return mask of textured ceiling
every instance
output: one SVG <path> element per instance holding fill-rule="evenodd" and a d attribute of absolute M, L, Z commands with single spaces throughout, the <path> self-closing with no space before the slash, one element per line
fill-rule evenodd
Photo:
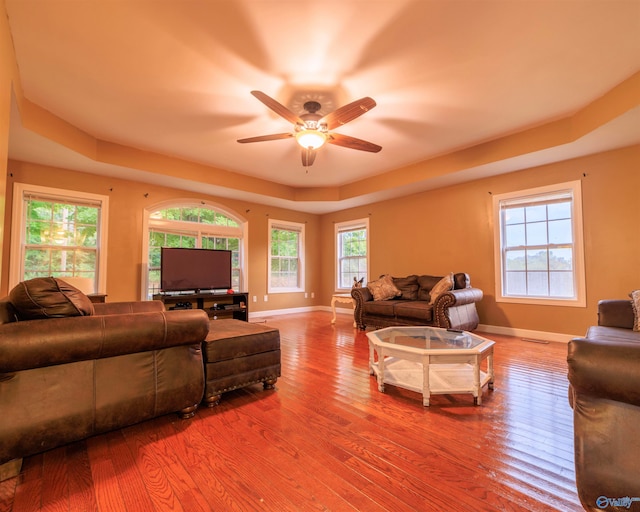
<path fill-rule="evenodd" d="M 494 0 L 354 0 L 326 1 L 238 0 L 232 1 L 176 0 L 5 0 L 24 98 L 97 139 L 177 158 L 294 188 L 339 187 L 565 118 L 586 107 L 640 70 L 640 1 L 612 0 Z M 377 107 L 335 131 L 377 143 L 384 148 L 377 155 L 330 145 L 321 149 L 311 169 L 303 169 L 294 139 L 238 145 L 236 139 L 289 131 L 292 127 L 249 93 L 257 88 L 297 111 L 306 98 L 318 99 L 326 112 L 366 95 L 376 99 Z M 96 162 L 21 126 L 19 114 L 12 116 L 9 158 L 162 183 L 202 191 L 196 182 Z M 587 145 L 583 140 L 457 174 L 457 180 L 479 177 L 482 173 L 501 172 L 640 142 L 638 108 L 591 133 Z M 444 184 L 427 180 L 365 197 L 298 204 L 224 188 L 224 183 L 211 186 L 204 191 L 315 211 L 325 211 Z"/>

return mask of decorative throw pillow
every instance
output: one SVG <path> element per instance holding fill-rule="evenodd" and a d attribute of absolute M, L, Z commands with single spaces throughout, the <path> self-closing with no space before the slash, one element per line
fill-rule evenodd
<path fill-rule="evenodd" d="M 442 279 L 440 276 L 420 275 L 417 280 L 419 287 L 417 295 L 417 300 L 422 301 L 430 301 L 430 292 L 433 287 Z"/>
<path fill-rule="evenodd" d="M 9 293 L 9 299 L 17 312 L 18 320 L 25 320 L 77 316 L 88 316 L 94 314 L 94 306 L 86 295 L 76 288 L 62 280 L 52 277 L 46 278 L 36 278 L 19 283 Z"/>
<path fill-rule="evenodd" d="M 451 273 L 444 277 L 431 289 L 430 294 L 430 304 L 433 305 L 439 295 L 443 293 L 452 289 L 454 284 L 453 279 L 453 273 Z"/>
<path fill-rule="evenodd" d="M 418 275 L 411 275 L 406 277 L 393 277 L 393 283 L 401 292 L 400 298 L 408 300 L 417 300 L 418 296 Z"/>
<path fill-rule="evenodd" d="M 368 282 L 367 287 L 372 294 L 375 301 L 391 299 L 395 297 L 400 296 L 402 292 L 394 285 L 392 277 L 389 275 L 383 275 L 377 280 Z"/>
<path fill-rule="evenodd" d="M 629 294 L 632 300 L 632 305 L 634 313 L 634 320 L 633 331 L 640 331 L 640 290 L 635 290 Z"/>

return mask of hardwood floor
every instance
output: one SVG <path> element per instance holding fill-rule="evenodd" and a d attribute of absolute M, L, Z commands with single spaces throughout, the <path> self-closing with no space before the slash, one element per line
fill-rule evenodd
<path fill-rule="evenodd" d="M 336 325 L 330 325 L 330 313 L 318 312 L 268 318 L 267 323 L 281 330 L 282 374 L 274 391 L 263 391 L 260 385 L 224 394 L 217 409 L 200 408 L 195 418 L 186 421 L 170 415 L 27 458 L 20 476 L 0 483 L 0 512 L 47 511 L 296 511 L 319 510 L 344 511 L 581 511 L 574 484 L 572 413 L 567 401 L 566 345 L 560 343 L 540 344 L 498 335 L 485 335 L 496 341 L 495 354 L 496 379 L 494 391 L 485 391 L 482 406 L 474 406 L 471 395 L 432 395 L 429 409 L 422 406 L 421 395 L 389 386 L 381 394 L 368 371 L 368 343 L 365 334 L 353 329 L 350 317 L 339 314 Z"/>

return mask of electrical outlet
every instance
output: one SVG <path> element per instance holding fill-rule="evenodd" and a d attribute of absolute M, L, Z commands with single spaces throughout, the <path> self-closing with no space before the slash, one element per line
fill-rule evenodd
<path fill-rule="evenodd" d="M 252 299 L 252 300 L 255 304 L 257 301 L 257 296 L 253 296 Z"/>
<path fill-rule="evenodd" d="M 304 298 L 307 299 L 308 298 L 308 294 L 306 291 L 304 294 Z"/>
<path fill-rule="evenodd" d="M 263 300 L 265 301 L 263 302 L 268 302 L 268 295 L 264 295 Z"/>
<path fill-rule="evenodd" d="M 312 299 L 315 298 L 315 293 L 313 292 L 311 292 L 311 297 Z"/>

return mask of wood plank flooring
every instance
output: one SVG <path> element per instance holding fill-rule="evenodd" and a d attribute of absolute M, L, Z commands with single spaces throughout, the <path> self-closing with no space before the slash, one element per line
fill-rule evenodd
<path fill-rule="evenodd" d="M 419 394 L 388 386 L 381 394 L 368 371 L 368 344 L 365 334 L 353 329 L 350 317 L 341 314 L 333 326 L 328 312 L 273 316 L 266 323 L 281 330 L 282 374 L 274 391 L 263 391 L 261 384 L 225 394 L 216 409 L 200 408 L 195 418 L 186 421 L 170 415 L 26 458 L 20 476 L 0 483 L 0 512 L 51 511 L 344 511 L 580 511 L 574 477 L 572 413 L 567 401 L 566 344 L 535 344 L 507 336 L 485 335 L 495 341 L 496 390 L 484 392 L 482 406 L 474 406 L 472 395 L 432 395 L 430 408 L 424 408 Z"/>

